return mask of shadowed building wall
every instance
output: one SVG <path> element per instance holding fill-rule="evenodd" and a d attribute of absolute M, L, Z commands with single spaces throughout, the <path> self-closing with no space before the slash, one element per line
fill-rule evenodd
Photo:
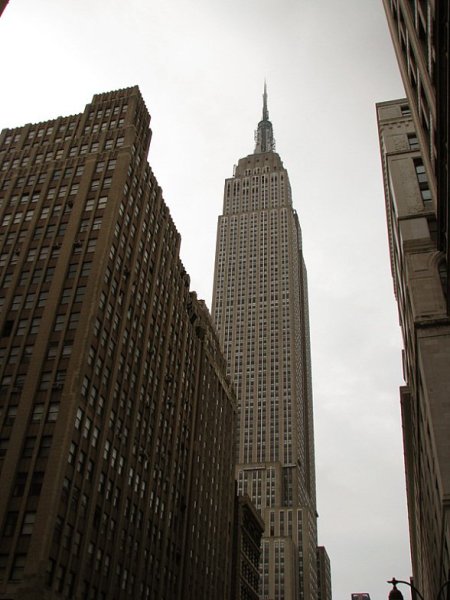
<path fill-rule="evenodd" d="M 318 600 L 331 600 L 332 596 L 331 569 L 330 560 L 325 547 L 319 546 L 317 550 L 318 587 Z M 370 600 L 370 598 L 360 599 L 363 600 Z"/>
<path fill-rule="evenodd" d="M 446 308 L 446 271 L 445 254 L 437 248 L 437 224 L 435 202 L 408 103 L 405 99 L 377 104 L 377 110 L 383 166 L 391 266 L 404 344 L 403 369 L 406 385 L 400 389 L 402 415 L 410 539 L 414 583 L 427 599 L 437 597 L 440 586 L 448 579 L 450 532 L 448 518 L 450 491 L 450 416 L 447 408 L 450 386 L 450 323 Z"/>
<path fill-rule="evenodd" d="M 1 132 L 0 139 L 0 428 L 0 598 L 132 599 L 229 598 L 231 537 L 234 491 L 233 457 L 234 397 L 225 374 L 225 364 L 206 308 L 189 289 L 189 278 L 179 258 L 180 238 L 146 158 L 150 142 L 149 115 L 137 87 L 96 95 L 83 113 Z"/>
<path fill-rule="evenodd" d="M 391 263 L 404 341 L 404 374 L 406 385 L 401 391 L 411 550 L 414 582 L 426 598 L 437 597 L 440 586 L 449 578 L 449 534 L 450 481 L 448 477 L 450 461 L 448 402 L 450 363 L 449 330 L 450 301 L 449 188 L 448 166 L 449 150 L 449 0 L 383 0 L 389 26 L 407 98 L 403 100 L 379 104 L 377 109 L 384 171 Z"/>

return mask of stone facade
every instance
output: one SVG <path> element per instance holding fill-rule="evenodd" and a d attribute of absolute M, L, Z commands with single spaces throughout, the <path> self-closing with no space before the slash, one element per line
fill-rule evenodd
<path fill-rule="evenodd" d="M 189 278 L 179 258 L 180 238 L 147 159 L 150 138 L 150 117 L 137 87 L 96 95 L 82 114 L 4 131 L 0 135 L 0 357 L 0 599 L 66 598 L 71 600 L 170 599 L 229 598 L 231 538 L 234 495 L 233 450 L 235 399 L 226 374 L 225 364 L 207 309 L 189 289 Z"/>
<path fill-rule="evenodd" d="M 407 99 L 377 105 L 383 161 L 392 268 L 404 341 L 404 374 L 406 385 L 401 391 L 410 534 L 414 584 L 426 598 L 437 598 L 440 586 L 449 578 L 449 486 L 448 475 L 450 463 L 448 391 L 450 387 L 450 366 L 448 318 L 450 314 L 450 285 L 449 136 L 449 53 L 450 47 L 449 24 L 450 0 L 383 0 L 389 27 Z"/>
<path fill-rule="evenodd" d="M 436 598 L 441 585 L 447 580 L 450 566 L 449 554 L 450 542 L 449 512 L 450 488 L 450 418 L 449 401 L 450 379 L 450 320 L 447 314 L 445 253 L 438 249 L 437 234 L 436 201 L 430 182 L 433 175 L 427 172 L 419 146 L 414 123 L 406 100 L 378 103 L 377 110 L 383 168 L 392 272 L 404 343 L 403 365 L 406 385 L 401 388 L 401 398 L 410 535 L 414 583 L 426 598 Z"/>

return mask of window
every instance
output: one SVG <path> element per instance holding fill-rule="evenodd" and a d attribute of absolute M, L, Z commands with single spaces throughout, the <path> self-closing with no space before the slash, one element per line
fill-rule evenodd
<path fill-rule="evenodd" d="M 90 275 L 91 268 L 92 264 L 91 262 L 83 262 L 83 263 L 80 275 L 82 277 L 86 277 Z"/>
<path fill-rule="evenodd" d="M 48 206 L 44 206 L 42 209 L 40 216 L 40 219 L 47 219 L 49 215 L 49 208 Z"/>
<path fill-rule="evenodd" d="M 78 264 L 76 263 L 70 263 L 68 269 L 67 274 L 67 278 L 72 278 L 76 275 L 78 267 Z"/>
<path fill-rule="evenodd" d="M 408 142 L 410 150 L 418 150 L 419 148 L 419 144 L 418 139 L 415 133 L 409 133 L 408 135 L 407 133 L 408 141 Z"/>
<path fill-rule="evenodd" d="M 75 312 L 71 313 L 69 318 L 68 327 L 69 330 L 73 330 L 77 328 L 79 323 L 80 313 L 78 312 Z"/>
<path fill-rule="evenodd" d="M 55 422 L 57 419 L 59 411 L 59 403 L 50 403 L 47 416 L 47 422 Z"/>
<path fill-rule="evenodd" d="M 44 472 L 40 471 L 35 471 L 33 472 L 29 491 L 29 496 L 39 496 L 41 491 L 42 486 L 44 477 Z"/>
<path fill-rule="evenodd" d="M 41 421 L 42 421 L 44 414 L 44 403 L 34 404 L 33 411 L 31 417 L 31 422 L 33 423 L 37 423 Z"/>
<path fill-rule="evenodd" d="M 417 177 L 419 184 L 422 183 L 428 183 L 428 181 L 424 165 L 423 164 L 421 159 L 415 159 L 414 162 L 415 169 Z"/>
<path fill-rule="evenodd" d="M 0 224 L 3 226 L 7 226 L 11 220 L 12 216 L 12 214 L 6 214 L 3 219 L 2 223 Z"/>
<path fill-rule="evenodd" d="M 31 320 L 30 332 L 28 332 L 32 335 L 33 334 L 37 334 L 39 327 L 41 319 L 40 317 L 36 317 Z"/>
<path fill-rule="evenodd" d="M 13 535 L 16 527 L 18 516 L 18 512 L 14 511 L 11 511 L 7 513 L 3 530 L 3 534 L 5 537 L 9 537 Z"/>
<path fill-rule="evenodd" d="M 401 111 L 401 115 L 404 116 L 409 116 L 411 115 L 411 111 L 408 105 L 401 105 L 400 109 Z"/>
<path fill-rule="evenodd" d="M 73 347 L 71 343 L 64 343 L 62 350 L 62 357 L 66 358 L 70 356 L 72 352 L 72 349 Z"/>
<path fill-rule="evenodd" d="M 41 279 L 43 274 L 43 270 L 40 268 L 36 268 L 33 273 L 32 279 L 31 283 L 36 283 L 40 282 Z"/>
<path fill-rule="evenodd" d="M 95 464 L 93 460 L 91 459 L 89 459 L 87 466 L 86 479 L 89 481 L 91 481 L 93 477 L 94 470 Z"/>
<path fill-rule="evenodd" d="M 26 260 L 28 262 L 32 262 L 35 260 L 37 253 L 37 249 L 35 248 L 30 248 L 27 255 Z"/>
<path fill-rule="evenodd" d="M 94 209 L 95 203 L 96 202 L 94 198 L 91 198 L 86 201 L 85 210 L 86 211 L 90 211 Z"/>
<path fill-rule="evenodd" d="M 55 321 L 54 327 L 54 331 L 61 331 L 63 330 L 66 317 L 65 315 L 57 315 Z"/>
<path fill-rule="evenodd" d="M 52 281 L 55 269 L 54 267 L 48 267 L 45 273 L 44 283 L 45 282 L 49 283 L 48 282 Z"/>
<path fill-rule="evenodd" d="M 86 417 L 84 424 L 83 435 L 84 438 L 87 439 L 89 435 L 90 430 L 92 425 L 92 422 L 90 418 Z"/>
<path fill-rule="evenodd" d="M 36 512 L 32 511 L 25 512 L 25 513 L 22 525 L 21 534 L 22 535 L 30 535 L 32 534 L 33 528 L 35 521 L 36 516 Z"/>
<path fill-rule="evenodd" d="M 23 271 L 22 273 L 21 271 L 20 278 L 18 284 L 20 286 L 25 285 L 29 277 L 30 273 L 29 271 Z"/>
<path fill-rule="evenodd" d="M 70 300 L 72 289 L 70 288 L 64 288 L 62 291 L 60 302 L 60 304 L 68 304 Z"/>
<path fill-rule="evenodd" d="M 22 300 L 22 295 L 15 295 L 12 300 L 11 307 L 10 305 L 10 310 L 18 310 L 20 307 Z"/>
<path fill-rule="evenodd" d="M 83 473 L 85 467 L 86 459 L 86 453 L 80 450 L 78 458 L 77 469 L 77 470 L 79 473 Z"/>
<path fill-rule="evenodd" d="M 27 436 L 25 439 L 22 453 L 22 457 L 25 458 L 29 458 L 32 456 L 36 441 L 36 436 Z"/>
<path fill-rule="evenodd" d="M 7 410 L 4 423 L 5 426 L 10 426 L 14 424 L 15 419 L 17 415 L 17 406 L 9 406 Z"/>
<path fill-rule="evenodd" d="M 91 443 L 92 447 L 96 447 L 98 443 L 98 441 L 100 434 L 100 430 L 96 425 L 93 430 L 93 433 Z"/>
<path fill-rule="evenodd" d="M 77 445 L 73 442 L 72 442 L 69 449 L 68 462 L 69 464 L 73 465 L 75 464 L 75 460 L 77 449 Z"/>
<path fill-rule="evenodd" d="M 11 581 L 20 581 L 23 579 L 24 567 L 25 569 L 26 555 L 24 554 L 16 554 L 14 558 L 13 564 L 11 569 L 10 578 Z"/>
<path fill-rule="evenodd" d="M 78 431 L 80 429 L 82 420 L 83 418 L 83 411 L 80 407 L 79 409 L 78 407 L 75 422 L 75 427 Z"/>
<path fill-rule="evenodd" d="M 428 189 L 421 189 L 421 193 L 422 199 L 425 205 L 427 204 L 431 204 L 432 200 L 431 190 L 427 188 Z"/>
<path fill-rule="evenodd" d="M 84 286 L 79 286 L 76 290 L 74 300 L 74 302 L 81 302 L 83 301 L 86 290 L 86 287 Z"/>
<path fill-rule="evenodd" d="M 2 333 L 2 337 L 9 337 L 12 331 L 14 325 L 14 321 L 12 320 L 6 320 L 3 327 Z"/>
<path fill-rule="evenodd" d="M 36 295 L 37 294 L 31 293 L 30 293 L 26 296 L 24 308 L 28 309 L 33 307 L 34 302 Z"/>
<path fill-rule="evenodd" d="M 85 397 L 87 396 L 88 388 L 89 390 L 90 381 L 88 377 L 86 375 L 83 380 L 81 391 L 81 394 Z"/>
<path fill-rule="evenodd" d="M 9 438 L 0 438 L 0 458 L 5 456 L 6 453 L 8 448 L 9 442 Z"/>
<path fill-rule="evenodd" d="M 89 219 L 82 219 L 80 223 L 79 232 L 81 232 L 88 231 L 90 222 Z M 88 208 L 87 210 L 89 210 Z"/>
<path fill-rule="evenodd" d="M 22 359 L 23 362 L 26 363 L 30 361 L 32 356 L 33 349 L 33 345 L 28 345 L 24 347 Z"/>
<path fill-rule="evenodd" d="M 15 484 L 13 492 L 13 496 L 18 497 L 22 497 L 24 493 L 27 477 L 27 473 L 25 472 L 20 472 L 18 473 L 17 474 Z"/>
<path fill-rule="evenodd" d="M 39 386 L 39 390 L 41 391 L 48 390 L 50 386 L 50 383 L 52 379 L 52 373 L 51 371 L 47 371 L 42 373 Z"/>
<path fill-rule="evenodd" d="M 26 319 L 19 319 L 17 326 L 16 334 L 17 336 L 21 335 L 25 335 L 27 331 L 28 325 L 28 320 Z"/>
<path fill-rule="evenodd" d="M 52 442 L 52 437 L 50 436 L 43 436 L 41 440 L 41 442 L 38 455 L 40 458 L 47 457 L 48 457 L 50 450 Z"/>
<path fill-rule="evenodd" d="M 45 306 L 47 298 L 48 298 L 48 291 L 41 291 L 39 295 L 37 305 L 38 307 L 42 307 Z"/>

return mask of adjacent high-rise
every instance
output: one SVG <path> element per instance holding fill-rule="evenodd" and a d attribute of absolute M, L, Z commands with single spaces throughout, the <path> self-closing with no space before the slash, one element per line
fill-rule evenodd
<path fill-rule="evenodd" d="M 222 214 L 218 223 L 212 313 L 228 365 L 228 372 L 234 382 L 238 401 L 236 472 L 239 493 L 248 494 L 262 515 L 265 525 L 260 566 L 260 597 L 275 600 L 315 599 L 317 595 L 317 533 L 312 394 L 306 271 L 303 256 L 300 224 L 292 203 L 288 173 L 275 149 L 274 137 L 267 106 L 267 92 L 264 88 L 262 120 L 258 124 L 255 152 L 237 162 L 232 179 L 226 179 Z"/>
<path fill-rule="evenodd" d="M 317 555 L 318 586 L 318 600 L 331 600 L 332 598 L 331 570 L 329 558 L 325 547 L 319 545 Z M 360 599 L 363 600 L 370 600 L 370 598 Z"/>
<path fill-rule="evenodd" d="M 450 215 L 449 206 L 450 180 L 448 172 L 449 167 L 450 135 L 449 103 L 450 68 L 449 64 L 450 46 L 449 20 L 450 12 L 450 0 L 383 0 L 384 6 L 393 43 L 425 167 L 429 176 L 429 184 L 435 200 L 438 227 L 437 234 L 437 246 L 446 255 L 447 277 L 447 306 L 450 314 Z"/>
<path fill-rule="evenodd" d="M 9 1 L 10 0 L 0 0 L 0 16 L 1 16 Z"/>
<path fill-rule="evenodd" d="M 450 324 L 446 310 L 446 272 L 445 255 L 437 250 L 437 228 L 436 211 L 431 188 L 408 103 L 405 99 L 377 104 L 377 108 L 385 187 L 391 266 L 404 343 L 403 368 L 406 385 L 400 389 L 402 414 L 411 551 L 414 581 L 425 597 L 436 597 L 439 587 L 448 579 L 450 531 L 447 516 L 450 487 L 450 449 L 449 442 L 450 420 L 447 408 L 450 386 Z"/>
<path fill-rule="evenodd" d="M 172 600 L 208 598 L 229 600 L 234 492 L 233 443 L 235 401 L 216 334 L 205 305 L 189 290 L 189 278 L 179 258 L 180 238 L 146 158 L 150 141 L 149 114 L 137 87 L 96 95 L 81 114 L 3 131 L 0 136 L 0 596 L 5 600 L 31 599 Z"/>
<path fill-rule="evenodd" d="M 440 588 L 450 577 L 450 415 L 448 407 L 450 384 L 450 314 L 449 175 L 449 12 L 450 0 L 383 0 L 390 30 L 407 98 L 379 103 L 377 109 L 385 191 L 391 265 L 404 343 L 404 372 L 405 384 L 401 389 L 401 400 L 413 582 L 426 598 L 438 598 Z"/>

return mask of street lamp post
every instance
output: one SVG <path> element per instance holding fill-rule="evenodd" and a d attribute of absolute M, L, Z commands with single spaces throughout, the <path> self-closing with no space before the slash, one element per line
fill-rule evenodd
<path fill-rule="evenodd" d="M 386 582 L 394 585 L 388 596 L 389 600 L 403 600 L 403 595 L 400 590 L 397 589 L 397 584 L 400 583 L 408 585 L 420 598 L 422 600 L 424 600 L 423 596 L 415 586 L 409 582 L 402 580 L 396 580 L 394 576 L 390 581 Z"/>
<path fill-rule="evenodd" d="M 397 585 L 399 583 L 408 585 L 412 590 L 414 594 L 417 594 L 421 600 L 425 600 L 423 596 L 419 591 L 414 585 L 407 581 L 401 580 L 396 580 L 395 578 L 391 578 L 393 579 L 386 582 L 393 585 L 393 589 L 389 592 L 388 599 L 391 600 L 403 600 L 403 595 L 400 590 L 397 589 Z M 441 600 L 441 595 L 446 587 L 450 585 L 450 579 L 443 584 L 439 590 L 437 595 L 436 600 Z"/>

